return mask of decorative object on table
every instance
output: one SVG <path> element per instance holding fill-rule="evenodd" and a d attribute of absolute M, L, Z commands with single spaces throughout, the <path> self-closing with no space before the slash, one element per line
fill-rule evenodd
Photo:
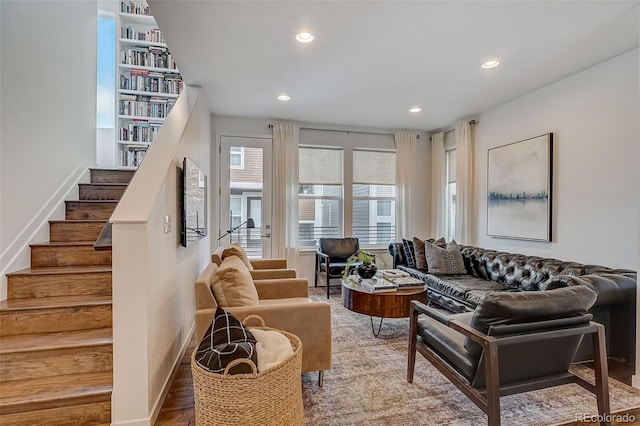
<path fill-rule="evenodd" d="M 359 285 L 362 289 L 368 293 L 375 293 L 396 291 L 399 287 L 391 281 L 376 277 L 372 278 L 363 278 L 357 275 L 351 275 L 347 278 Z"/>
<path fill-rule="evenodd" d="M 386 267 L 386 263 L 382 257 L 375 254 L 367 252 L 363 249 L 359 249 L 347 259 L 343 274 L 343 279 L 346 279 L 351 274 L 353 269 L 362 279 L 368 279 L 375 276 L 377 269 L 375 262 L 376 258 L 380 259 Z"/>
<path fill-rule="evenodd" d="M 552 206 L 552 168 L 553 134 L 549 133 L 521 141 L 494 148 L 488 150 L 487 190 L 487 235 L 496 237 L 551 242 Z"/>
<path fill-rule="evenodd" d="M 211 373 L 202 368 L 195 360 L 196 352 L 192 355 L 191 367 L 193 376 L 196 424 L 211 426 L 231 425 L 272 426 L 288 425 L 293 426 L 304 425 L 304 411 L 302 399 L 301 373 L 302 359 L 302 344 L 299 338 L 293 334 L 280 330 L 264 327 L 264 323 L 260 317 L 261 327 L 254 327 L 248 322 L 257 316 L 249 316 L 243 321 L 244 326 L 254 329 L 277 331 L 283 334 L 290 341 L 294 354 L 273 368 L 258 372 L 255 363 L 249 363 L 253 373 L 229 375 L 226 370 L 223 374 Z M 236 360 L 229 364 L 228 368 L 247 361 Z"/>

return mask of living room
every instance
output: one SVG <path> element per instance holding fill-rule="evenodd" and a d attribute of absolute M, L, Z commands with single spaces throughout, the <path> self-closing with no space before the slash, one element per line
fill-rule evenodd
<path fill-rule="evenodd" d="M 533 79 L 593 49 L 601 51 L 600 59 L 558 78 L 497 100 L 487 109 L 466 108 L 450 112 L 452 118 L 432 125 L 425 124 L 447 105 L 445 96 L 423 96 L 422 115 L 410 117 L 416 125 L 374 125 L 325 119 L 289 119 L 300 124 L 300 144 L 344 147 L 345 151 L 364 146 L 369 131 L 377 149 L 394 149 L 393 130 L 407 128 L 417 132 L 416 181 L 415 237 L 433 237 L 433 218 L 429 135 L 453 128 L 458 120 L 473 121 L 475 202 L 472 212 L 473 238 L 465 243 L 498 250 L 637 270 L 640 266 L 638 228 L 638 160 L 640 156 L 638 112 L 638 2 L 617 2 L 606 23 L 592 25 L 580 43 L 563 47 L 565 54 L 532 70 L 520 69 L 523 79 Z M 95 23 L 86 23 L 97 15 L 98 3 L 2 2 L 0 9 L 2 20 L 2 250 L 18 239 L 37 233 L 20 234 L 17 230 L 28 228 L 33 218 L 80 165 L 95 163 L 96 151 L 86 141 L 95 141 L 95 77 Z M 165 214 L 175 213 L 175 169 L 140 171 L 153 190 L 139 198 L 145 206 L 127 202 L 137 221 L 152 221 L 136 231 L 149 234 L 148 241 L 132 244 L 114 258 L 114 335 L 120 331 L 129 336 L 114 344 L 117 364 L 127 357 L 124 368 L 115 367 L 115 389 L 128 388 L 114 396 L 115 405 L 124 408 L 113 421 L 151 417 L 188 337 L 193 319 L 193 282 L 217 244 L 213 236 L 223 235 L 226 228 L 219 225 L 218 200 L 212 195 L 210 236 L 194 248 L 176 249 L 175 238 L 164 238 L 161 229 Z M 545 133 L 554 133 L 552 241 L 545 243 L 486 236 L 487 150 Z M 176 156 L 196 157 L 210 179 L 210 188 L 216 188 L 219 135 L 270 135 L 269 124 L 287 120 L 286 109 L 274 99 L 270 114 L 263 117 L 243 115 L 241 108 L 229 112 L 212 110 L 210 96 L 191 97 L 196 113 L 188 132 L 194 136 Z M 168 2 L 151 2 L 159 23 L 172 46 L 172 27 L 162 22 L 174 19 L 176 32 L 197 22 L 186 10 L 206 6 L 196 3 L 173 7 L 185 9 L 181 16 Z M 313 253 L 301 251 L 298 264 L 299 274 L 313 282 Z M 612 25 L 635 31 L 635 42 L 619 50 L 621 33 L 605 36 Z M 51 55 L 46 68 L 29 65 L 44 52 Z M 508 88 L 516 82 L 483 74 L 488 84 L 492 78 Z M 406 114 L 417 100 L 407 98 L 407 105 L 398 106 L 399 114 Z M 448 89 L 453 95 L 470 89 L 463 84 Z M 175 57 L 185 55 L 177 35 Z M 537 16 L 543 33 L 548 15 Z M 324 99 L 325 83 L 317 90 L 316 99 Z M 46 182 L 41 182 L 40 170 L 52 173 Z M 510 66 L 506 56 L 495 72 Z M 121 213 L 122 224 L 136 225 Z M 261 60 L 247 58 L 241 68 Z M 75 76 L 76 70 L 92 70 L 85 75 Z M 190 67 L 185 57 L 185 70 L 196 69 L 198 64 Z M 315 42 L 323 43 L 323 35 L 317 33 Z M 409 52 L 408 55 L 427 56 L 425 52 Z M 50 76 L 55 76 L 60 83 L 51 85 Z M 127 286 L 137 279 L 141 287 Z M 116 320 L 116 313 L 124 313 L 124 319 Z M 116 261 L 126 266 L 116 271 Z M 41 39 L 43 30 L 52 37 Z M 445 136 L 454 141 L 455 131 Z M 116 308 L 117 300 L 128 302 Z M 146 311 L 130 305 L 147 306 Z M 33 126 L 35 115 L 40 126 Z M 494 96 L 489 90 L 483 96 Z"/>

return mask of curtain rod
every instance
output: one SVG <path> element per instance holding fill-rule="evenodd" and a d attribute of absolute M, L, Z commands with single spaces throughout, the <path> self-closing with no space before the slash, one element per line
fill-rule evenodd
<path fill-rule="evenodd" d="M 443 134 L 448 134 L 446 133 L 454 132 L 455 130 L 455 128 L 451 128 L 453 129 L 449 129 L 443 132 Z M 476 124 L 476 120 L 470 120 L 469 123 L 470 125 L 474 125 Z M 431 141 L 432 137 L 432 136 L 430 136 L 429 138 Z"/>
<path fill-rule="evenodd" d="M 386 135 L 394 135 L 394 133 L 382 132 L 357 131 L 351 130 L 328 129 L 322 128 L 300 127 L 301 130 L 326 131 L 331 132 L 358 133 L 361 134 Z M 267 128 L 271 129 L 273 128 L 273 124 L 269 124 Z M 420 135 L 416 134 L 416 139 L 419 139 Z"/>

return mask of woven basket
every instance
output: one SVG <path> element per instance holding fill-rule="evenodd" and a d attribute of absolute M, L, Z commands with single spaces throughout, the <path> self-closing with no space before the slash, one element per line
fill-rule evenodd
<path fill-rule="evenodd" d="M 301 382 L 302 344 L 297 336 L 281 330 L 265 327 L 262 318 L 253 315 L 246 318 L 243 323 L 248 327 L 248 322 L 257 318 L 261 322 L 261 326 L 252 328 L 278 331 L 290 339 L 294 354 L 280 364 L 265 371 L 257 373 L 256 365 L 249 359 L 238 359 L 231 362 L 222 374 L 211 373 L 205 370 L 195 362 L 195 350 L 191 358 L 191 366 L 194 384 L 196 425 L 221 425 L 264 426 L 303 425 L 304 417 Z M 253 374 L 227 374 L 230 368 L 244 362 L 251 366 Z"/>

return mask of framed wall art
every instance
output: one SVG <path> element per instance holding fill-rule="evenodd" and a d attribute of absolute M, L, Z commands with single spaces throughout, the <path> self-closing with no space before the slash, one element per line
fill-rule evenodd
<path fill-rule="evenodd" d="M 495 237 L 548 242 L 551 241 L 552 215 L 552 174 L 553 134 L 549 133 L 488 150 L 487 191 L 487 235 Z"/>

